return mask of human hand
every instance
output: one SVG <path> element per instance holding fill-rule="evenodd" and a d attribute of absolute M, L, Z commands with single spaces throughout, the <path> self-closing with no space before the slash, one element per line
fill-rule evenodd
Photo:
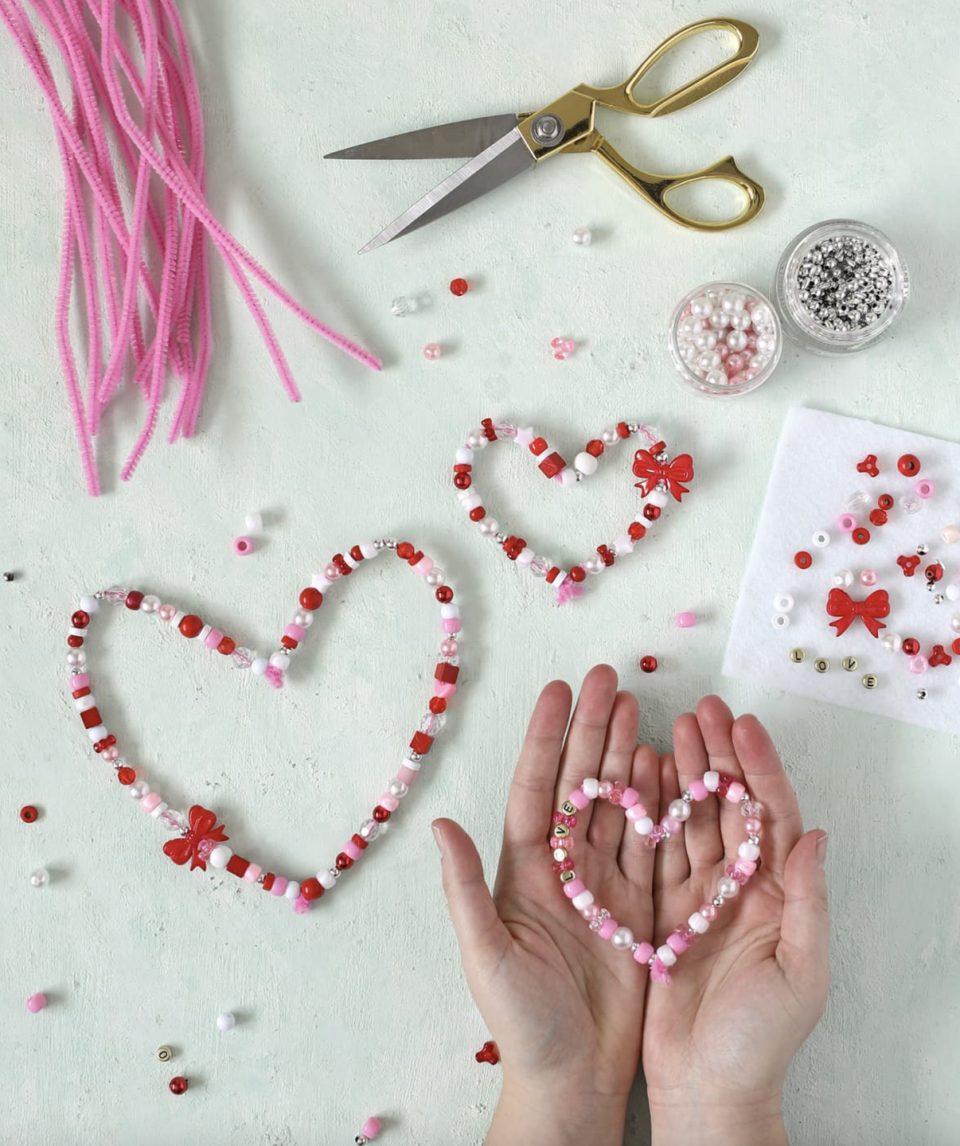
<path fill-rule="evenodd" d="M 789 1061 L 824 1013 L 829 979 L 829 930 L 825 873 L 826 834 L 816 831 L 804 833 L 796 797 L 768 734 L 754 716 L 734 718 L 718 697 L 705 697 L 694 714 L 681 715 L 674 726 L 674 752 L 663 757 L 659 786 L 661 811 L 708 768 L 739 779 L 763 806 L 762 863 L 737 901 L 721 908 L 709 931 L 681 957 L 670 987 L 654 985 L 648 996 L 643 1036 L 643 1060 L 655 1142 L 699 1146 L 779 1146 L 786 1141 L 780 1114 L 782 1088 Z M 697 804 L 681 833 L 658 846 L 654 882 L 654 902 L 659 940 L 714 896 L 718 880 L 745 835 L 738 807 L 711 798 Z"/>
<path fill-rule="evenodd" d="M 558 878 L 551 870 L 546 838 L 554 809 L 589 776 L 633 786 L 650 808 L 658 805 L 658 756 L 650 746 L 637 746 L 640 706 L 631 694 L 618 691 L 615 670 L 601 664 L 586 675 L 570 726 L 571 691 L 563 681 L 545 687 L 534 710 L 509 794 L 499 868 L 493 898 L 487 890 L 478 853 L 469 836 L 451 820 L 437 820 L 433 826 L 441 849 L 444 886 L 471 992 L 501 1052 L 504 1076 L 502 1097 L 486 1142 L 490 1146 L 547 1141 L 553 1146 L 622 1144 L 627 1097 L 639 1064 L 642 1015 L 648 978 L 630 957 L 599 940 L 562 894 Z M 653 926 L 651 887 L 655 858 L 628 825 L 622 810 L 602 800 L 579 813 L 574 858 L 600 903 L 616 904 L 621 918 L 648 936 Z"/>

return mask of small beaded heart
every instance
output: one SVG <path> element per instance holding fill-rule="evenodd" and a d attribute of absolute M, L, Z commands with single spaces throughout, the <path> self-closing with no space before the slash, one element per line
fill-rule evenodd
<path fill-rule="evenodd" d="M 609 941 L 616 950 L 630 951 L 637 964 L 649 967 L 651 980 L 670 984 L 669 967 L 707 931 L 724 904 L 737 896 L 756 870 L 760 856 L 761 820 L 762 806 L 751 798 L 742 783 L 711 769 L 668 805 L 668 812 L 657 825 L 641 802 L 638 791 L 621 783 L 589 778 L 572 792 L 553 815 L 549 843 L 553 855 L 552 870 L 559 875 L 563 891 L 600 939 Z M 656 949 L 651 942 L 637 942 L 631 929 L 618 923 L 607 908 L 600 907 L 576 871 L 571 854 L 575 843 L 572 833 L 578 822 L 577 813 L 599 798 L 622 808 L 628 821 L 650 849 L 679 832 L 692 813 L 692 803 L 704 800 L 711 794 L 739 806 L 747 835 L 734 862 L 727 865 L 711 901 L 702 905 Z"/>
<path fill-rule="evenodd" d="M 458 685 L 461 623 L 452 588 L 432 559 L 409 543 L 386 539 L 362 543 L 335 557 L 299 596 L 299 610 L 285 629 L 278 649 L 268 659 L 236 644 L 235 640 L 195 615 L 186 613 L 152 595 L 115 587 L 82 598 L 71 619 L 66 660 L 72 699 L 96 754 L 113 769 L 121 786 L 170 836 L 162 850 L 175 864 L 205 871 L 207 863 L 271 894 L 291 901 L 301 915 L 348 871 L 376 838 L 387 830 L 387 823 L 417 779 L 421 764 L 446 720 L 445 710 Z M 385 550 L 393 550 L 430 588 L 440 606 L 442 634 L 432 685 L 433 694 L 398 771 L 367 818 L 345 844 L 333 865 L 299 881 L 278 875 L 233 852 L 216 813 L 194 804 L 187 815 L 172 809 L 133 766 L 121 757 L 116 737 L 108 731 L 93 694 L 85 644 L 92 618 L 99 612 L 101 603 L 123 606 L 130 611 L 154 616 L 188 639 L 279 689 L 283 687 L 286 670 L 328 592 L 336 585 Z"/>

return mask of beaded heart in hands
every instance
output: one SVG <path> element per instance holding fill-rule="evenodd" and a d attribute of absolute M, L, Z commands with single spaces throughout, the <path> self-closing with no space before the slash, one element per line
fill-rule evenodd
<path fill-rule="evenodd" d="M 114 769 L 118 780 L 133 799 L 172 836 L 162 849 L 175 864 L 205 871 L 207 863 L 267 892 L 291 900 L 297 913 L 305 913 L 311 902 L 320 899 L 363 854 L 371 842 L 387 830 L 387 823 L 419 776 L 422 761 L 443 726 L 448 700 L 456 691 L 459 668 L 460 616 L 442 569 L 410 543 L 384 539 L 355 545 L 345 554 L 338 554 L 299 596 L 300 609 L 285 629 L 278 649 L 269 658 L 259 656 L 196 615 L 186 613 L 173 604 L 162 604 L 159 597 L 116 587 L 80 598 L 79 609 L 72 614 L 67 659 L 70 692 L 95 752 Z M 392 550 L 428 584 L 440 605 L 442 630 L 431 698 L 398 771 L 376 803 L 371 814 L 344 845 L 333 865 L 299 881 L 264 870 L 261 865 L 234 853 L 215 813 L 196 804 L 187 815 L 170 808 L 139 771 L 121 758 L 116 739 L 103 721 L 93 691 L 85 646 L 89 625 L 103 602 L 152 616 L 178 630 L 184 637 L 216 653 L 278 689 L 283 686 L 286 670 L 329 590 L 383 550 Z"/>
<path fill-rule="evenodd" d="M 616 950 L 629 951 L 639 965 L 649 967 L 651 980 L 670 984 L 669 969 L 710 927 L 722 905 L 735 898 L 756 871 L 760 857 L 761 819 L 762 806 L 751 798 L 742 783 L 726 775 L 710 770 L 668 805 L 668 812 L 657 825 L 640 801 L 639 792 L 618 782 L 588 778 L 572 792 L 553 815 L 549 844 L 553 854 L 552 870 L 559 875 L 563 891 L 600 939 L 609 941 Z M 692 812 L 692 803 L 704 800 L 712 793 L 740 807 L 746 834 L 735 861 L 727 865 L 711 901 L 703 904 L 656 949 L 650 941 L 637 942 L 631 929 L 618 923 L 607 908 L 598 906 L 592 893 L 576 871 L 571 854 L 575 843 L 572 833 L 578 822 L 576 813 L 588 807 L 592 800 L 603 799 L 623 808 L 627 819 L 651 850 L 680 831 Z"/>

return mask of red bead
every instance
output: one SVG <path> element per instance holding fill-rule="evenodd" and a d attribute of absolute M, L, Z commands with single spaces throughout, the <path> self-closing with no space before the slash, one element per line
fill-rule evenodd
<path fill-rule="evenodd" d="M 855 544 L 860 545 L 866 545 L 870 540 L 870 532 L 864 527 L 858 527 L 852 531 L 851 536 Z"/>
<path fill-rule="evenodd" d="M 478 1063 L 486 1062 L 493 1066 L 500 1062 L 500 1057 L 496 1042 L 488 1041 L 483 1044 L 482 1049 L 476 1053 L 475 1058 Z"/>
<path fill-rule="evenodd" d="M 177 1076 L 170 1081 L 169 1086 L 170 1091 L 176 1095 L 182 1095 L 188 1090 L 188 1081 L 185 1077 Z"/>
<path fill-rule="evenodd" d="M 80 714 L 82 722 L 85 728 L 95 727 L 103 722 L 97 708 L 93 707 L 85 711 Z"/>
<path fill-rule="evenodd" d="M 878 505 L 880 509 L 887 511 L 893 508 L 894 502 L 894 498 L 888 494 L 883 494 L 878 499 Z"/>
<path fill-rule="evenodd" d="M 868 454 L 864 460 L 857 464 L 856 468 L 858 472 L 868 474 L 873 477 L 878 476 L 879 472 L 876 455 Z"/>
<path fill-rule="evenodd" d="M 238 855 L 233 854 L 227 864 L 226 870 L 238 878 L 243 878 L 244 874 L 250 865 L 250 861 Z"/>
<path fill-rule="evenodd" d="M 878 508 L 871 511 L 869 515 L 869 521 L 875 526 L 880 527 L 887 523 L 888 516 L 884 509 Z"/>
<path fill-rule="evenodd" d="M 552 566 L 546 575 L 545 579 L 548 584 L 552 584 L 555 582 L 561 571 L 558 566 Z"/>
<path fill-rule="evenodd" d="M 126 787 L 133 783 L 136 778 L 136 773 L 134 769 L 128 766 L 123 766 L 118 770 L 117 775 L 119 782 Z"/>
<path fill-rule="evenodd" d="M 298 641 L 288 635 L 284 635 L 281 639 L 281 643 L 286 649 L 293 650 L 298 647 Z"/>
<path fill-rule="evenodd" d="M 601 545 L 597 547 L 597 552 L 603 561 L 605 566 L 609 567 L 615 564 L 615 556 L 607 545 Z"/>
<path fill-rule="evenodd" d="M 729 789 L 729 783 L 725 780 L 720 780 L 716 789 L 716 794 L 719 799 L 724 799 L 726 796 Z"/>
<path fill-rule="evenodd" d="M 410 743 L 411 749 L 416 753 L 421 756 L 428 753 L 433 742 L 433 738 L 423 732 L 418 730 L 414 735 Z"/>
<path fill-rule="evenodd" d="M 639 522 L 632 522 L 628 528 L 628 535 L 635 541 L 642 539 L 645 535 L 647 530 L 645 526 Z"/>
<path fill-rule="evenodd" d="M 143 599 L 144 593 L 137 591 L 130 591 L 125 600 L 126 607 L 131 610 L 138 610 Z"/>
<path fill-rule="evenodd" d="M 510 537 L 503 543 L 503 548 L 509 559 L 515 561 L 526 546 L 525 539 L 514 537 Z"/>
<path fill-rule="evenodd" d="M 78 648 L 82 646 L 84 642 L 84 638 L 76 635 L 69 635 L 67 639 L 68 646 L 74 648 Z"/>
<path fill-rule="evenodd" d="M 812 558 L 809 552 L 805 551 L 798 551 L 795 555 L 794 562 L 797 567 L 804 570 L 810 568 L 812 564 Z"/>
<path fill-rule="evenodd" d="M 617 432 L 621 439 L 625 439 L 629 438 L 630 434 L 629 428 L 625 422 L 619 422 L 616 427 Z M 661 452 L 663 445 L 661 442 L 661 449 L 654 452 Z"/>
<path fill-rule="evenodd" d="M 576 583 L 580 583 L 585 579 L 586 574 L 582 567 L 578 566 L 573 566 L 570 571 L 569 576 Z"/>
<path fill-rule="evenodd" d="M 653 504 L 648 504 L 644 506 L 643 513 L 644 518 L 652 522 L 658 520 L 661 515 L 661 508 Z"/>
<path fill-rule="evenodd" d="M 233 653 L 236 647 L 236 641 L 226 635 L 220 642 L 217 647 L 217 651 L 223 655 L 229 655 Z"/>
<path fill-rule="evenodd" d="M 904 454 L 898 459 L 897 466 L 901 474 L 909 477 L 914 476 L 920 471 L 921 465 L 920 461 L 915 455 L 909 454 Z"/>
<path fill-rule="evenodd" d="M 338 553 L 332 559 L 333 564 L 339 569 L 342 575 L 347 576 L 351 574 L 353 570 L 351 566 L 346 561 L 343 555 Z"/>
<path fill-rule="evenodd" d="M 72 614 L 71 621 L 72 627 L 79 628 L 84 628 L 88 626 L 90 619 L 88 613 L 82 610 L 77 610 Z"/>
<path fill-rule="evenodd" d="M 538 456 L 544 452 L 548 447 L 547 441 L 541 437 L 536 437 L 531 443 L 529 449 L 536 456 Z"/>
<path fill-rule="evenodd" d="M 493 424 L 492 419 L 486 418 L 482 420 L 481 424 L 485 437 L 490 441 L 494 441 L 498 439 Z"/>
<path fill-rule="evenodd" d="M 314 876 L 301 883 L 300 894 L 309 901 L 319 899 L 324 893 L 324 888 Z"/>
<path fill-rule="evenodd" d="M 269 872 L 263 877 L 262 888 L 265 892 L 270 892 L 276 879 L 275 873 Z"/>
<path fill-rule="evenodd" d="M 441 714 L 446 710 L 447 702 L 444 698 L 434 696 L 431 699 L 428 706 L 430 711 L 435 714 Z"/>
<path fill-rule="evenodd" d="M 397 545 L 396 552 L 399 559 L 408 560 L 413 555 L 414 551 L 413 545 L 407 542 L 402 542 Z"/>
<path fill-rule="evenodd" d="M 602 441 L 595 439 L 588 442 L 586 446 L 586 452 L 595 457 L 599 457 L 604 453 L 605 447 Z"/>
<path fill-rule="evenodd" d="M 472 479 L 469 473 L 456 473 L 454 476 L 454 484 L 457 489 L 462 490 L 468 489 L 472 483 Z"/>
<path fill-rule="evenodd" d="M 106 748 L 114 746 L 116 743 L 116 736 L 110 733 L 108 736 L 96 742 L 93 747 L 95 752 L 99 754 Z"/>
<path fill-rule="evenodd" d="M 466 279 L 460 278 L 454 278 L 450 284 L 450 292 L 456 296 L 463 296 L 469 289 L 469 285 Z"/>
<path fill-rule="evenodd" d="M 389 810 L 379 805 L 373 809 L 373 817 L 376 822 L 383 823 L 389 820 L 391 814 Z"/>
<path fill-rule="evenodd" d="M 20 818 L 25 823 L 32 823 L 36 821 L 38 817 L 38 812 L 35 806 L 27 805 L 20 809 Z"/>
<path fill-rule="evenodd" d="M 566 463 L 562 456 L 555 452 L 551 452 L 544 460 L 539 463 L 539 467 L 546 477 L 552 479 L 565 467 Z"/>
<path fill-rule="evenodd" d="M 320 607 L 323 600 L 323 596 L 321 592 L 315 588 L 311 587 L 303 590 L 300 595 L 299 601 L 302 608 L 309 611 L 314 611 Z"/>
<path fill-rule="evenodd" d="M 196 638 L 203 628 L 203 624 L 202 620 L 199 616 L 188 614 L 182 618 L 179 624 L 179 629 L 182 635 L 190 639 Z"/>
<path fill-rule="evenodd" d="M 350 555 L 353 560 L 358 563 L 364 559 L 363 553 L 359 545 L 354 545 L 350 550 Z"/>
<path fill-rule="evenodd" d="M 928 565 L 925 569 L 925 577 L 928 582 L 932 583 L 936 583 L 940 581 L 944 574 L 943 566 L 938 562 Z"/>
<path fill-rule="evenodd" d="M 953 658 L 946 653 L 942 645 L 934 645 L 928 660 L 928 664 L 933 667 L 951 664 Z"/>
<path fill-rule="evenodd" d="M 357 833 L 354 833 L 351 838 L 351 842 L 362 851 L 365 850 L 369 846 L 368 841 Z"/>
<path fill-rule="evenodd" d="M 478 506 L 469 511 L 470 520 L 476 523 L 484 518 L 486 512 L 484 506 Z"/>
<path fill-rule="evenodd" d="M 74 699 L 78 699 L 91 693 L 91 689 L 88 687 L 83 687 L 83 688 L 72 691 L 72 696 Z"/>
<path fill-rule="evenodd" d="M 909 577 L 913 576 L 920 563 L 920 556 L 910 555 L 903 555 L 897 558 L 897 563 L 903 571 L 904 576 Z"/>
<path fill-rule="evenodd" d="M 415 566 L 423 559 L 424 555 L 422 551 L 416 550 L 410 557 L 407 563 L 411 566 Z"/>
<path fill-rule="evenodd" d="M 643 657 L 640 661 L 640 668 L 645 673 L 652 673 L 658 670 L 658 662 L 656 658 L 648 655 Z"/>
<path fill-rule="evenodd" d="M 951 648 L 953 653 L 960 656 L 960 638 L 953 641 Z"/>
<path fill-rule="evenodd" d="M 456 684 L 459 673 L 459 667 L 447 662 L 442 662 L 437 664 L 435 672 L 435 679 L 444 683 Z"/>
<path fill-rule="evenodd" d="M 448 603 L 453 600 L 454 592 L 449 586 L 441 586 L 436 591 L 435 595 L 438 602 L 443 604 Z"/>
<path fill-rule="evenodd" d="M 913 657 L 919 654 L 920 650 L 920 642 L 916 639 L 911 637 L 903 640 L 902 645 L 902 650 L 905 655 Z"/>
<path fill-rule="evenodd" d="M 342 851 L 336 856 L 335 865 L 339 871 L 347 870 L 354 864 L 352 858 Z"/>

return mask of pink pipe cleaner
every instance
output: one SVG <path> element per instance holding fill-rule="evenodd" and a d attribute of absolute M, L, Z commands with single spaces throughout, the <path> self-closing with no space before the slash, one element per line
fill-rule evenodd
<path fill-rule="evenodd" d="M 381 360 L 309 314 L 221 225 L 208 207 L 204 128 L 197 75 L 176 0 L 0 0 L 0 18 L 17 44 L 50 109 L 64 176 L 63 238 L 55 317 L 57 343 L 88 492 L 96 496 L 100 489 L 93 444 L 105 410 L 125 380 L 133 381 L 146 403 L 146 419 L 120 474 L 127 481 L 133 474 L 155 432 L 169 376 L 181 384 L 167 441 L 194 435 L 213 349 L 209 248 L 216 250 L 250 311 L 288 396 L 296 402 L 301 397 L 285 355 L 252 284 L 255 280 L 323 338 L 370 368 L 381 369 Z M 75 292 L 85 315 L 86 390 L 81 384 L 69 315 Z M 42 29 L 61 57 L 69 81 L 69 113 L 37 35 Z"/>

